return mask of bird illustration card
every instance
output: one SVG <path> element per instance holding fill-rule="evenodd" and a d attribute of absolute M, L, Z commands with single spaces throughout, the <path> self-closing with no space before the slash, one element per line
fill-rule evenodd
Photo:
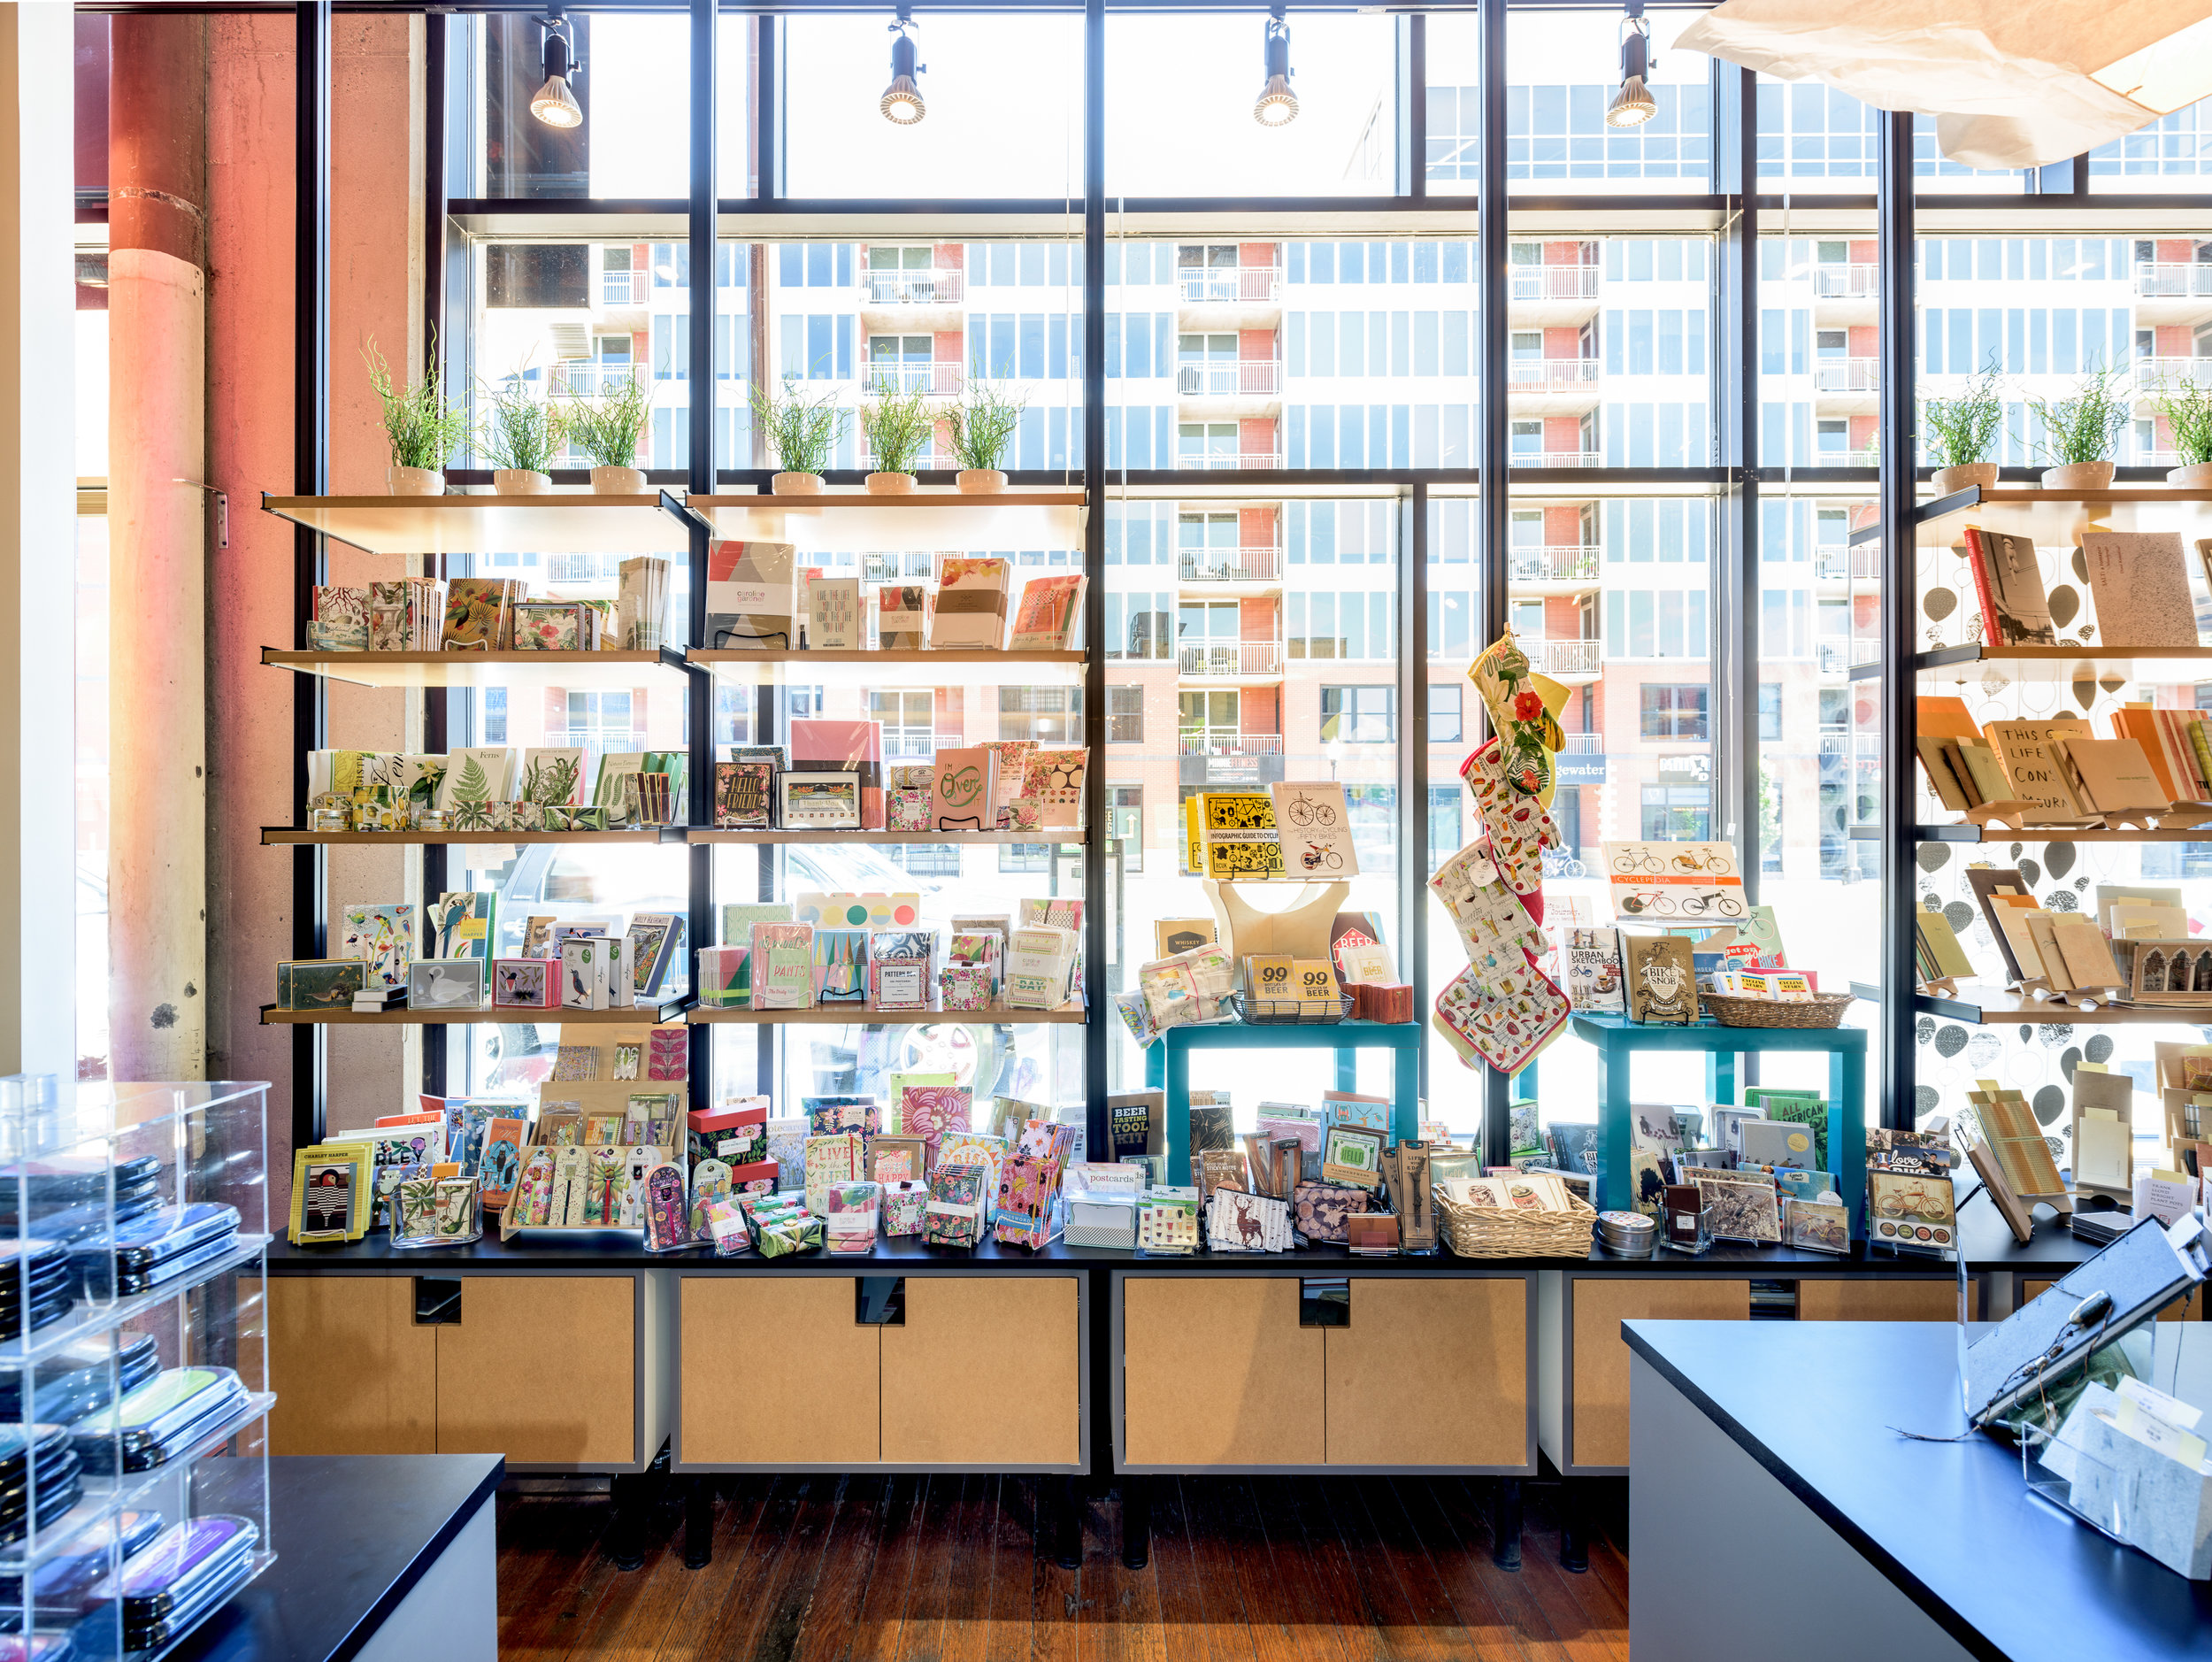
<path fill-rule="evenodd" d="M 408 1005 L 414 1010 L 475 1010 L 484 1004 L 486 960 L 465 956 L 420 959 L 411 965 L 408 973 Z"/>

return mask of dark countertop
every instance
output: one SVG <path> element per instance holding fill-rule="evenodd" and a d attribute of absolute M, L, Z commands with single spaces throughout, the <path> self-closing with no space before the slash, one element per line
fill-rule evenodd
<path fill-rule="evenodd" d="M 171 1654 L 173 1662 L 342 1662 L 357 1654 L 496 1489 L 505 1462 L 493 1454 L 358 1457 L 275 1457 L 269 1459 L 273 1565 Z"/>
<path fill-rule="evenodd" d="M 2109 1662 L 2212 1655 L 2212 1583 L 2194 1583 L 2029 1497 L 2015 1450 L 1979 1433 L 1960 1443 L 1914 1442 L 1891 1427 L 1941 1436 L 1962 1431 L 1953 1326 L 1935 1323 L 1629 1321 L 1623 1324 L 1628 1344 L 1972 1654 L 1996 1659 L 2076 1656 Z"/>

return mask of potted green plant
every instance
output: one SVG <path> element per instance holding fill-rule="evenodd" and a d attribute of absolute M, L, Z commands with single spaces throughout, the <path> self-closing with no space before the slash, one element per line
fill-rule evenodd
<path fill-rule="evenodd" d="M 391 460 L 387 481 L 392 495 L 434 496 L 445 492 L 443 469 L 455 449 L 467 438 L 471 424 L 466 411 L 449 402 L 435 367 L 403 388 L 396 386 L 387 362 L 371 336 L 361 349 L 373 389 L 380 399 Z"/>
<path fill-rule="evenodd" d="M 781 470 L 772 478 L 772 495 L 820 494 L 824 488 L 823 473 L 847 425 L 848 412 L 837 404 L 834 385 L 812 400 L 800 393 L 796 376 L 787 375 L 780 396 L 755 386 L 749 393 L 757 430 L 775 450 Z"/>
<path fill-rule="evenodd" d="M 969 381 L 963 401 L 946 413 L 951 447 L 962 466 L 956 480 L 962 492 L 1003 492 L 1007 481 L 1000 464 L 1018 427 L 1026 400 L 1010 397 L 1002 387 L 984 380 Z"/>
<path fill-rule="evenodd" d="M 553 399 L 534 396 L 518 372 L 493 391 L 484 435 L 486 451 L 493 464 L 495 492 L 501 495 L 548 494 L 553 487 L 549 472 L 566 448 L 570 417 Z"/>
<path fill-rule="evenodd" d="M 649 421 L 652 393 L 649 384 L 634 371 L 595 399 L 576 399 L 568 418 L 571 439 L 590 463 L 592 489 L 596 494 L 638 495 L 646 492 L 646 473 L 635 464 Z"/>
<path fill-rule="evenodd" d="M 925 389 L 902 389 L 895 381 L 879 380 L 872 401 L 863 407 L 860 419 L 864 442 L 877 466 L 866 477 L 866 489 L 876 494 L 904 494 L 916 489 L 915 466 L 933 435 L 938 416 Z"/>
<path fill-rule="evenodd" d="M 2043 471 L 2043 487 L 2056 490 L 2103 489 L 2110 485 L 2115 469 L 2112 455 L 2131 417 L 2130 405 L 2119 390 L 2124 371 L 2105 367 L 2088 373 L 2073 396 L 2055 401 L 2029 400 L 2029 406 L 2039 416 L 2043 430 L 2040 447 L 2054 465 Z"/>
<path fill-rule="evenodd" d="M 1922 423 L 1928 435 L 1928 447 L 1938 461 L 1932 483 L 1939 497 L 1970 487 L 1992 488 L 1998 482 L 1999 466 L 1990 458 L 2003 426 L 2002 383 L 1994 360 L 1955 396 L 1924 398 L 1921 407 Z"/>
<path fill-rule="evenodd" d="M 2195 488 L 2212 487 L 2212 386 L 2203 386 L 2186 376 L 2177 379 L 2154 400 L 2156 409 L 2166 419 L 2174 450 L 2181 464 L 2168 472 L 2167 481 L 2174 485 Z"/>

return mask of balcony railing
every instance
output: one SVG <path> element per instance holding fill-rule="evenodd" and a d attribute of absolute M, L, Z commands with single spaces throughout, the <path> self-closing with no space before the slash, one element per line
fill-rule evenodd
<path fill-rule="evenodd" d="M 1816 645 L 1817 669 L 1821 675 L 1840 675 L 1847 673 L 1856 663 L 1878 661 L 1879 648 L 1877 642 L 1870 641 L 1858 642 L 1848 639 L 1817 642 Z"/>
<path fill-rule="evenodd" d="M 1816 390 L 1830 393 L 1875 392 L 1879 389 L 1879 363 L 1873 357 L 1816 359 L 1814 369 Z"/>
<path fill-rule="evenodd" d="M 642 303 L 645 273 L 634 272 L 604 271 L 603 274 L 602 304 L 609 307 L 627 306 Z"/>
<path fill-rule="evenodd" d="M 1599 292 L 1600 267 L 1586 264 L 1511 267 L 1509 273 L 1509 300 L 1514 303 L 1584 300 L 1594 299 Z"/>
<path fill-rule="evenodd" d="M 1572 756 L 1603 755 L 1603 735 L 1597 732 L 1569 732 L 1564 734 L 1564 743 L 1561 754 Z"/>
<path fill-rule="evenodd" d="M 634 364 L 570 360 L 561 365 L 561 378 L 565 393 L 577 396 L 598 396 L 614 390 L 639 375 L 641 366 Z"/>
<path fill-rule="evenodd" d="M 1284 754 L 1282 735 L 1215 732 L 1185 731 L 1179 735 L 1179 754 L 1185 757 L 1235 758 L 1279 755 Z"/>
<path fill-rule="evenodd" d="M 1509 581 L 1522 582 L 1550 582 L 1596 578 L 1601 550 L 1594 545 L 1549 545 L 1514 547 L 1509 550 Z"/>
<path fill-rule="evenodd" d="M 1552 674 L 1592 674 L 1599 672 L 1602 666 L 1602 642 L 1596 639 L 1565 639 L 1521 643 L 1537 671 Z"/>
<path fill-rule="evenodd" d="M 865 273 L 869 304 L 877 306 L 959 304 L 964 301 L 964 273 L 957 271 L 871 271 Z"/>
<path fill-rule="evenodd" d="M 1233 268 L 1183 268 L 1177 273 L 1180 300 L 1189 304 L 1222 303 L 1266 304 L 1279 298 L 1282 273 L 1278 266 L 1240 266 Z"/>
<path fill-rule="evenodd" d="M 1817 737 L 1817 753 L 1820 758 L 1828 758 L 1847 757 L 1853 753 L 1853 738 L 1848 733 L 1824 733 Z"/>
<path fill-rule="evenodd" d="M 1278 546 L 1182 551 L 1180 558 L 1180 577 L 1183 581 L 1262 582 L 1280 581 L 1283 554 Z"/>
<path fill-rule="evenodd" d="M 1281 674 L 1285 652 L 1280 642 L 1233 642 L 1181 646 L 1179 651 L 1179 673 L 1184 675 L 1220 677 L 1235 676 L 1270 676 Z"/>
<path fill-rule="evenodd" d="M 1512 450 L 1509 456 L 1509 466 L 1513 467 L 1578 468 L 1597 467 L 1602 465 L 1602 454 L 1595 450 L 1569 450 L 1565 451 Z"/>
<path fill-rule="evenodd" d="M 1183 395 L 1271 396 L 1280 392 L 1280 364 L 1272 360 L 1253 360 L 1232 363 L 1181 365 L 1178 370 L 1178 392 Z"/>
<path fill-rule="evenodd" d="M 2136 296 L 2145 298 L 2212 298 L 2212 264 L 2174 262 L 2137 262 L 2135 268 Z"/>
<path fill-rule="evenodd" d="M 2201 386 L 2212 385 L 2212 358 L 2146 358 L 2134 360 L 2135 384 L 2139 393 L 2147 394 L 2174 390 L 2185 381 Z"/>
<path fill-rule="evenodd" d="M 1878 285 L 1878 267 L 1872 264 L 1825 264 L 1815 265 L 1813 274 L 1816 296 L 1820 298 L 1837 299 L 1872 298 L 1877 295 Z"/>
<path fill-rule="evenodd" d="M 1185 452 L 1178 455 L 1175 465 L 1179 470 L 1216 471 L 1276 471 L 1284 466 L 1281 454 L 1272 451 L 1210 451 L 1207 452 Z"/>
<path fill-rule="evenodd" d="M 1601 363 L 1594 358 L 1520 358 L 1509 363 L 1509 389 L 1514 391 L 1566 392 L 1596 386 L 1601 377 Z"/>
<path fill-rule="evenodd" d="M 865 383 L 870 391 L 886 388 L 906 393 L 917 392 L 940 396 L 959 396 L 964 378 L 962 366 L 956 363 L 901 364 L 871 362 L 867 367 Z"/>
<path fill-rule="evenodd" d="M 1819 546 L 1815 551 L 1816 576 L 1822 581 L 1874 581 L 1879 578 L 1880 558 L 1878 547 L 1871 545 L 1855 547 L 1846 544 Z"/>
<path fill-rule="evenodd" d="M 621 556 L 618 554 L 555 554 L 545 556 L 545 581 L 550 583 L 568 585 L 618 581 Z"/>

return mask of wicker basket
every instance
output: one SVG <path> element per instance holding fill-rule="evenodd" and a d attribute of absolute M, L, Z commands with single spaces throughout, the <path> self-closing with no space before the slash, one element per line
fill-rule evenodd
<path fill-rule="evenodd" d="M 1841 1026 L 1845 1014 L 1855 999 L 1850 994 L 1815 994 L 1810 1001 L 1781 1001 L 1700 992 L 1700 1003 L 1721 1026 L 1750 1028 L 1833 1029 Z"/>
<path fill-rule="evenodd" d="M 1590 1256 L 1598 1213 L 1593 1206 L 1571 1194 L 1567 1212 L 1540 1212 L 1476 1205 L 1455 1202 L 1440 1189 L 1434 1195 L 1435 1204 L 1445 1220 L 1444 1235 L 1455 1255 L 1464 1258 L 1510 1258 L 1548 1257 L 1583 1259 Z"/>

